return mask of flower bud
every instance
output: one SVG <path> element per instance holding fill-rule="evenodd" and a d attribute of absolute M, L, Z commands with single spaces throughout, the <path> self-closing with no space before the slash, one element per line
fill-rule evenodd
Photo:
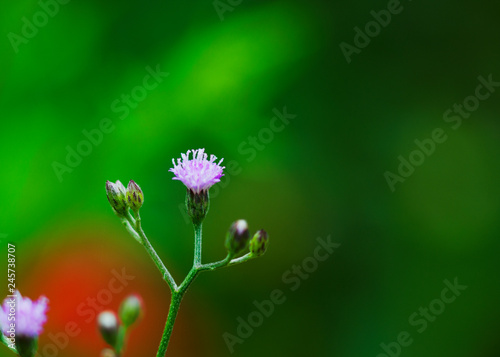
<path fill-rule="evenodd" d="M 116 315 L 113 311 L 107 310 L 100 313 L 98 317 L 98 327 L 101 334 L 104 340 L 111 346 L 115 346 L 117 340 L 119 329 L 118 320 Z"/>
<path fill-rule="evenodd" d="M 34 357 L 36 354 L 38 346 L 38 336 L 33 336 L 19 335 L 21 336 L 16 336 L 15 341 L 16 350 L 21 357 Z"/>
<path fill-rule="evenodd" d="M 198 193 L 188 188 L 186 194 L 186 206 L 187 212 L 190 217 L 192 221 L 195 225 L 201 224 L 205 217 L 208 212 L 209 206 L 209 195 L 208 190 L 203 190 Z"/>
<path fill-rule="evenodd" d="M 131 180 L 128 185 L 126 195 L 127 203 L 131 209 L 135 212 L 137 212 L 142 206 L 144 200 L 144 196 L 142 191 L 138 185 L 132 180 Z"/>
<path fill-rule="evenodd" d="M 267 249 L 268 243 L 268 235 L 266 231 L 264 230 L 260 230 L 256 232 L 256 233 L 253 237 L 250 242 L 249 248 L 252 255 L 259 256 L 263 255 Z"/>
<path fill-rule="evenodd" d="M 125 327 L 128 327 L 137 321 L 142 312 L 142 305 L 143 305 L 141 297 L 137 295 L 133 294 L 124 299 L 121 304 L 119 311 L 119 316 L 122 323 Z"/>
<path fill-rule="evenodd" d="M 116 355 L 114 351 L 110 349 L 103 349 L 100 353 L 100 357 L 116 357 Z"/>
<path fill-rule="evenodd" d="M 245 220 L 238 220 L 231 225 L 227 234 L 225 244 L 228 251 L 231 256 L 234 256 L 246 249 L 248 245 L 249 239 L 249 234 L 248 225 Z"/>
<path fill-rule="evenodd" d="M 126 195 L 127 191 L 123 185 L 120 181 L 116 181 L 116 183 L 113 183 L 107 180 L 106 185 L 106 192 L 108 200 L 118 217 L 122 218 L 126 216 L 128 212 L 129 207 L 126 200 Z"/>

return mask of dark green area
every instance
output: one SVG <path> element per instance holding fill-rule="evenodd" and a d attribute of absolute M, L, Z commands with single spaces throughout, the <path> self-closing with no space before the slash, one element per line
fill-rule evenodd
<path fill-rule="evenodd" d="M 53 302 L 40 348 L 50 343 L 48 333 L 62 331 L 67 320 L 75 320 L 83 330 L 59 356 L 97 356 L 99 338 L 94 326 L 75 312 L 77 305 L 107 285 L 110 269 L 125 266 L 138 277 L 108 306 L 116 309 L 121 298 L 134 291 L 143 295 L 146 306 L 145 320 L 136 326 L 129 342 L 130 355 L 153 356 L 161 335 L 169 298 L 168 289 L 143 250 L 125 231 L 110 209 L 104 190 L 105 180 L 137 181 L 144 192 L 143 227 L 178 282 L 192 263 L 192 228 L 183 220 L 184 185 L 171 179 L 171 159 L 190 149 L 202 148 L 226 160 L 226 178 L 211 190 L 212 200 L 204 228 L 204 262 L 224 258 L 224 237 L 233 220 L 245 218 L 252 233 L 264 227 L 270 234 L 269 251 L 257 261 L 200 276 L 181 307 L 170 349 L 171 356 L 230 356 L 222 333 L 236 334 L 238 316 L 246 318 L 278 288 L 286 299 L 241 345 L 236 344 L 234 356 L 377 356 L 384 352 L 379 344 L 395 342 L 402 331 L 409 332 L 412 344 L 402 348 L 401 356 L 497 356 L 499 347 L 499 217 L 500 207 L 499 132 L 500 86 L 476 88 L 485 80 L 500 81 L 500 7 L 495 2 L 403 1 L 378 34 L 347 62 L 340 43 L 354 45 L 355 27 L 362 29 L 393 2 L 245 1 L 224 13 L 222 22 L 211 0 L 190 2 L 71 1 L 58 9 L 28 42 L 12 46 L 12 32 L 21 37 L 24 21 L 44 21 L 38 1 L 20 0 L 0 4 L 0 153 L 2 190 L 0 232 L 7 235 L 0 247 L 9 242 L 17 244 L 17 283 L 22 293 L 34 298 L 44 294 Z M 421 317 L 408 321 L 422 307 L 439 310 L 442 290 L 456 279 L 468 287 L 419 333 Z M 317 237 L 328 238 L 341 246 L 315 269 Z M 399 174 L 400 157 L 418 162 L 391 190 L 384 173 Z M 68 289 L 66 271 L 81 272 L 75 286 Z M 312 272 L 302 279 L 292 266 L 304 264 Z M 90 151 L 79 159 L 67 151 Z M 460 114 L 455 104 L 474 109 Z M 285 120 L 272 120 L 285 110 Z M 88 134 L 96 144 L 86 144 Z"/>

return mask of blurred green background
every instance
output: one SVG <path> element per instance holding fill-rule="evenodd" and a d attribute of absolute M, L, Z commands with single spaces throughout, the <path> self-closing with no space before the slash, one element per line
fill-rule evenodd
<path fill-rule="evenodd" d="M 5 257 L 8 241 L 17 245 L 17 284 L 22 294 L 35 299 L 43 293 L 50 299 L 49 320 L 40 339 L 41 356 L 97 356 L 104 345 L 98 336 L 93 315 L 96 309 L 117 309 L 122 298 L 135 291 L 144 297 L 146 316 L 131 334 L 126 356 L 155 356 L 169 305 L 169 290 L 146 253 L 125 231 L 105 200 L 105 180 L 137 181 L 144 191 L 143 226 L 153 245 L 179 282 L 191 266 L 193 250 L 192 228 L 183 218 L 184 185 L 171 180 L 171 159 L 192 148 L 203 148 L 235 166 L 212 191 L 211 209 L 204 225 L 204 262 L 223 258 L 225 231 L 235 219 L 246 218 L 252 231 L 265 227 L 272 240 L 266 256 L 239 266 L 201 275 L 184 299 L 169 348 L 170 356 L 231 356 L 223 337 L 224 332 L 237 336 L 238 317 L 245 319 L 277 288 L 287 299 L 246 338 L 234 346 L 234 356 L 440 356 L 499 356 L 499 292 L 499 128 L 500 92 L 479 103 L 457 129 L 442 114 L 474 93 L 481 76 L 500 80 L 500 7 L 496 2 L 406 1 L 366 47 L 353 54 L 348 64 L 339 44 L 354 45 L 355 26 L 363 30 L 377 12 L 388 8 L 388 1 L 327 2 L 323 1 L 221 1 L 188 2 L 74 1 L 49 7 L 32 0 L 1 3 L 0 82 L 2 191 L 0 229 Z M 428 140 L 434 128 L 442 128 L 448 137 L 392 192 L 384 175 L 388 170 L 398 176 L 399 155 L 408 160 L 417 140 Z M 282 274 L 312 257 L 319 237 L 329 237 L 341 246 L 306 277 L 295 291 Z M 446 281 L 455 280 L 469 287 L 451 304 L 438 303 Z M 115 270 L 134 277 L 108 301 L 106 290 Z M 71 320 L 81 331 L 54 351 L 48 347 Z M 422 333 L 408 318 L 429 305 L 435 313 Z M 291 119 L 278 130 L 272 118 L 286 107 Z M 393 343 L 406 330 L 413 342 L 400 350 Z M 165 72 L 159 83 L 147 78 L 149 89 L 141 89 L 150 70 Z M 106 303 L 90 309 L 88 299 L 105 298 Z M 68 149 L 86 153 L 80 159 L 68 157 Z M 96 134 L 102 123 L 110 124 L 109 133 Z M 86 132 L 93 133 L 95 144 L 85 144 Z M 381 343 L 392 347 L 392 352 L 384 352 Z M 7 278 L 0 292 L 7 294 Z M 2 346 L 0 356 L 11 355 Z M 6 258 L 0 270 L 6 274 Z"/>

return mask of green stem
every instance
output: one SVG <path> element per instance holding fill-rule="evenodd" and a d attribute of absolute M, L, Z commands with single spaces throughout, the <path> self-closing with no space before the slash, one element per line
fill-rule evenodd
<path fill-rule="evenodd" d="M 250 254 L 252 253 L 247 253 L 247 254 L 238 258 L 233 259 L 232 260 L 230 255 L 228 254 L 225 259 L 221 260 L 217 262 L 206 264 L 201 265 L 199 270 L 204 271 L 208 270 L 212 271 L 219 268 L 231 266 L 235 265 L 240 264 L 249 260 L 256 258 L 257 256 Z"/>
<path fill-rule="evenodd" d="M 183 296 L 186 292 L 199 273 L 205 271 L 210 271 L 227 266 L 239 264 L 256 257 L 249 253 L 236 259 L 232 259 L 233 255 L 229 254 L 222 260 L 212 263 L 206 264 L 202 264 L 202 223 L 194 225 L 195 242 L 194 253 L 193 266 L 183 282 L 178 286 L 172 276 L 159 257 L 147 238 L 141 226 L 141 218 L 137 211 L 134 218 L 130 213 L 121 220 L 125 227 L 134 238 L 143 245 L 159 270 L 163 274 L 163 278 L 169 286 L 172 292 L 171 301 L 167 319 L 156 357 L 165 357 L 168 345 Z"/>
<path fill-rule="evenodd" d="M 194 267 L 198 267 L 202 265 L 201 261 L 202 259 L 202 223 L 200 223 L 195 225 L 194 224 L 195 244 L 194 258 L 193 265 Z"/>
<path fill-rule="evenodd" d="M 127 230 L 138 243 L 142 245 L 141 239 L 133 227 L 135 227 L 135 220 L 133 226 L 127 218 L 123 218 L 122 220 L 122 224 L 124 225 Z"/>
<path fill-rule="evenodd" d="M 178 313 L 183 295 L 183 293 L 177 292 L 172 292 L 171 302 L 165 327 L 159 347 L 157 354 L 157 357 L 165 357 L 168 345 L 173 329 L 176 317 Z"/>
<path fill-rule="evenodd" d="M 184 280 L 180 286 L 179 285 L 178 292 L 183 295 L 187 290 L 191 284 L 195 279 L 201 270 L 201 268 L 199 267 L 195 267 L 193 266 Z"/>
<path fill-rule="evenodd" d="M 116 357 L 120 357 L 122 354 L 125 347 L 126 336 L 127 332 L 127 328 L 124 326 L 120 326 L 118 333 L 118 337 L 115 348 L 116 356 Z"/>
<path fill-rule="evenodd" d="M 180 307 L 180 304 L 184 295 L 201 270 L 202 268 L 193 266 L 190 271 L 182 283 L 177 289 L 172 292 L 172 297 L 167 319 L 162 337 L 157 354 L 157 357 L 165 357 L 168 345 L 170 339 L 177 314 Z"/>
<path fill-rule="evenodd" d="M 11 345 L 6 336 L 1 333 L 0 332 L 1 337 L 0 335 L 1 343 L 4 344 L 10 350 L 14 353 L 17 354 L 17 350 L 15 348 L 11 348 L 10 345 Z"/>
<path fill-rule="evenodd" d="M 228 254 L 225 259 L 213 263 L 196 266 L 196 259 L 195 263 L 181 285 L 175 290 L 173 292 L 170 306 L 167 319 L 157 355 L 157 357 L 165 357 L 168 345 L 170 339 L 177 314 L 180 307 L 180 304 L 184 295 L 191 284 L 200 272 L 210 270 L 214 270 L 218 268 L 239 264 L 254 258 L 256 257 L 250 253 L 249 253 L 241 257 L 231 260 L 232 255 Z M 200 228 L 200 238 L 201 236 L 201 226 Z"/>
<path fill-rule="evenodd" d="M 141 226 L 141 219 L 139 213 L 136 214 L 136 218 L 135 221 L 129 212 L 127 219 L 130 226 L 135 222 L 135 229 L 128 229 L 128 225 L 125 225 L 134 238 L 139 237 L 141 243 L 145 248 L 155 264 L 163 276 L 163 278 L 167 283 L 172 291 L 175 291 L 177 289 L 177 285 L 174 279 L 159 257 L 147 238 Z"/>

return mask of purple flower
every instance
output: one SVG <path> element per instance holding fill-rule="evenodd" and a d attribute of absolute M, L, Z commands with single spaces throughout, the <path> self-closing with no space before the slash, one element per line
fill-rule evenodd
<path fill-rule="evenodd" d="M 208 190 L 211 186 L 220 181 L 220 179 L 223 175 L 222 171 L 226 167 L 220 166 L 223 160 L 222 158 L 219 163 L 215 163 L 216 157 L 215 155 L 211 155 L 209 160 L 207 160 L 208 155 L 204 151 L 204 149 L 199 149 L 197 150 L 188 150 L 186 154 L 181 153 L 182 161 L 179 157 L 176 164 L 174 159 L 172 160 L 174 167 L 169 170 L 174 173 L 175 177 L 172 179 L 182 181 L 186 187 L 195 193 L 198 194 L 203 191 Z M 189 156 L 192 151 L 193 158 L 189 160 Z"/>
<path fill-rule="evenodd" d="M 43 330 L 42 326 L 47 321 L 46 314 L 48 307 L 48 299 L 42 295 L 37 301 L 33 302 L 31 299 L 22 297 L 17 289 L 13 297 L 8 297 L 4 300 L 3 305 L 0 309 L 0 325 L 4 334 L 8 336 L 8 332 L 11 322 L 15 324 L 16 335 L 31 337 L 37 337 Z M 9 320 L 9 315 L 14 313 L 15 310 L 15 321 L 13 320 Z M 11 319 L 14 315 L 10 315 Z"/>

